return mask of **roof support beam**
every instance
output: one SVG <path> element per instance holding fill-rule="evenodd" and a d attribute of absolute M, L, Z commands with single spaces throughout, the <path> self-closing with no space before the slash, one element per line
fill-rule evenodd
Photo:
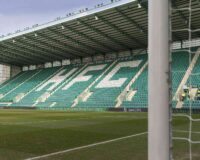
<path fill-rule="evenodd" d="M 6 58 L 4 57 L 3 59 L 1 56 L 0 63 L 1 64 L 11 64 L 13 62 L 11 62 Z M 23 65 L 22 63 L 21 65 Z"/>
<path fill-rule="evenodd" d="M 40 39 L 36 39 L 35 37 L 35 43 L 38 44 L 42 45 L 45 47 L 40 47 L 41 49 L 49 54 L 50 51 L 50 54 L 54 56 L 55 55 L 57 56 L 54 58 L 58 58 L 59 55 L 61 59 L 66 58 L 66 51 L 56 46 L 52 45 L 52 43 L 44 42 L 44 41 Z M 42 35 L 41 36 L 44 34 L 41 35 L 40 33 L 38 36 Z M 50 50 L 50 49 L 53 51 L 52 53 Z M 55 43 L 54 41 L 53 44 Z M 47 45 L 47 49 L 46 47 Z"/>
<path fill-rule="evenodd" d="M 48 50 L 47 50 L 43 47 L 41 47 L 41 44 L 37 41 L 36 40 L 33 42 L 37 44 L 34 44 L 32 43 L 31 38 L 26 37 L 27 40 L 31 40 L 29 41 L 27 41 L 25 42 L 20 40 L 16 40 L 20 42 L 19 44 L 18 42 L 18 46 L 23 46 L 24 50 L 28 50 L 34 53 L 34 55 L 36 55 L 40 57 L 43 57 L 45 59 L 45 63 L 47 61 L 51 61 L 51 60 L 53 61 L 54 59 L 58 59 L 58 56 L 54 55 L 56 54 L 52 52 Z M 60 59 L 62 59 L 61 57 Z"/>
<path fill-rule="evenodd" d="M 188 20 L 189 15 L 187 18 L 185 15 L 183 12 L 184 11 L 178 10 L 177 11 L 177 12 L 183 21 L 183 24 L 187 26 L 188 27 L 189 18 Z M 175 0 L 173 1 L 172 2 L 172 7 L 175 7 L 173 8 L 178 9 L 178 6 L 176 4 L 176 0 Z M 195 26 L 191 25 L 191 29 L 193 30 L 197 29 Z M 200 34 L 196 32 L 197 33 L 195 33 L 197 37 L 200 37 Z"/>
<path fill-rule="evenodd" d="M 11 47 L 9 46 L 14 46 L 14 49 L 18 51 L 19 52 L 23 52 L 23 56 L 25 54 L 27 57 L 32 58 L 30 57 L 35 57 L 34 59 L 42 62 L 48 60 L 46 56 L 45 56 L 41 53 L 37 53 L 39 52 L 43 52 L 39 50 L 34 46 L 30 46 L 26 43 L 25 43 L 22 41 L 18 39 L 15 43 L 12 44 L 8 43 L 11 44 L 6 46 L 9 48 Z"/>
<path fill-rule="evenodd" d="M 13 49 L 12 45 L 9 45 L 5 43 L 1 43 L 0 46 L 2 46 L 4 49 L 3 53 L 4 52 L 6 51 L 7 53 L 9 52 L 12 56 L 11 58 L 13 59 L 13 55 L 15 58 L 19 58 L 19 57 L 23 58 L 23 60 L 25 59 L 30 62 L 34 60 L 32 59 L 40 61 L 40 59 L 38 60 L 39 59 L 35 57 L 35 59 L 33 55 L 28 55 L 27 52 L 26 52 L 22 49 L 17 48 L 16 50 L 15 46 Z"/>
<path fill-rule="evenodd" d="M 84 50 L 88 52 L 87 53 L 86 56 L 88 54 L 93 55 L 95 54 L 91 54 L 89 50 L 88 49 L 92 50 L 93 52 L 97 49 L 95 48 L 94 48 L 83 43 L 79 41 L 78 41 L 75 39 L 71 37 L 57 31 L 52 29 L 49 29 L 50 32 L 51 30 L 51 32 L 60 36 L 76 44 L 84 46 Z"/>
<path fill-rule="evenodd" d="M 15 43 L 12 44 L 15 45 L 15 49 L 19 50 L 24 52 L 25 54 L 24 50 L 25 51 L 28 53 L 29 53 L 29 55 L 37 57 L 38 60 L 43 59 L 42 63 L 43 62 L 47 62 L 45 61 L 53 60 L 55 58 L 59 58 L 53 54 L 55 53 L 53 53 L 48 50 L 46 50 L 40 47 L 35 45 L 36 44 L 30 44 L 30 42 L 26 41 L 22 41 L 18 39 L 17 39 Z M 26 37 L 26 40 L 31 40 L 30 38 Z M 21 47 L 21 50 L 20 49 Z"/>
<path fill-rule="evenodd" d="M 144 33 L 147 37 L 148 35 L 147 36 L 148 32 L 148 31 L 134 20 L 127 16 L 127 15 L 117 8 L 114 9 L 117 11 L 118 15 L 119 14 L 129 22 L 131 22 L 141 33 L 141 30 L 143 34 Z"/>
<path fill-rule="evenodd" d="M 58 47 L 62 49 L 60 50 L 63 50 L 63 52 L 66 52 L 67 51 L 66 55 L 67 54 L 70 58 L 70 56 L 73 57 L 79 56 L 79 58 L 81 54 L 82 56 L 82 52 L 80 51 L 76 48 L 69 46 L 69 44 L 67 44 L 58 39 L 54 38 L 50 36 L 47 36 L 46 34 L 38 33 L 41 35 L 46 38 L 49 38 L 47 39 L 53 43 L 58 44 L 56 45 L 61 46 L 66 49 L 64 51 L 61 47 Z"/>
<path fill-rule="evenodd" d="M 128 38 L 129 39 L 130 39 L 135 42 L 140 46 L 143 48 L 144 46 L 144 48 L 148 46 L 142 42 L 134 37 L 130 35 L 124 31 L 114 24 L 108 21 L 104 18 L 102 16 L 98 16 L 98 15 L 96 16 L 105 24 L 113 28 L 121 34 Z"/>
<path fill-rule="evenodd" d="M 31 40 L 30 41 L 22 42 L 23 43 L 32 48 L 34 48 L 35 51 L 36 49 L 39 53 L 39 55 L 43 55 L 45 57 L 49 56 L 48 57 L 47 61 L 48 60 L 49 60 L 50 57 L 53 61 L 53 59 L 58 59 L 58 54 L 60 57 L 59 59 L 61 59 L 65 57 L 63 54 L 59 53 L 57 52 L 59 51 L 56 51 L 57 48 L 51 45 L 51 47 L 49 44 L 45 43 L 38 39 L 36 39 L 35 35 L 34 37 L 34 43 L 32 40 L 31 42 L 32 39 L 28 37 L 25 38 Z M 45 46 L 45 48 L 41 46 L 41 45 Z M 51 51 L 53 50 L 54 52 Z M 55 55 L 56 53 L 57 55 Z M 47 46 L 49 47 L 46 47 Z"/>
<path fill-rule="evenodd" d="M 148 15 L 148 0 L 139 0 L 138 1 L 141 5 L 143 9 L 144 7 L 144 9 Z M 174 40 L 178 41 L 182 41 L 182 39 L 175 33 L 172 34 Z"/>
<path fill-rule="evenodd" d="M 83 25 L 93 31 L 97 33 L 102 36 L 103 36 L 107 39 L 116 44 L 119 46 L 123 47 L 125 49 L 130 49 L 130 46 L 127 45 L 111 37 L 103 32 L 96 28 L 91 26 L 85 22 L 83 22 L 83 21 L 79 19 L 78 21 Z"/>
<path fill-rule="evenodd" d="M 24 56 L 22 57 L 24 57 L 31 60 L 32 59 L 37 60 L 41 62 L 43 62 L 40 60 L 44 59 L 42 60 L 46 60 L 46 57 L 45 57 L 38 56 L 34 54 L 35 50 L 28 49 L 24 47 L 18 45 L 16 44 L 20 44 L 18 42 L 12 43 L 12 44 L 8 42 L 6 42 L 10 44 L 3 43 L 5 44 L 2 45 L 5 45 L 8 50 L 11 48 L 14 50 L 15 50 L 16 54 L 17 52 L 22 55 Z"/>
<path fill-rule="evenodd" d="M 0 53 L 1 58 L 0 61 L 1 62 L 2 62 L 6 63 L 4 62 L 8 63 L 9 63 L 9 62 L 11 59 L 12 58 L 4 54 Z"/>
<path fill-rule="evenodd" d="M 68 26 L 65 26 L 68 30 L 75 33 L 84 38 L 90 40 L 88 41 L 94 42 L 98 45 L 99 45 L 113 52 L 117 52 L 118 51 L 114 49 L 107 45 L 106 45 L 100 41 L 95 39 L 91 37 L 86 34 L 85 34 L 82 32 L 80 32 L 73 28 Z"/>
<path fill-rule="evenodd" d="M 6 52 L 4 51 L 10 51 L 10 53 L 12 56 L 25 58 L 29 58 L 30 56 L 29 57 L 27 53 L 20 53 L 22 52 L 16 49 L 14 48 L 16 47 L 12 47 L 14 46 L 6 43 L 2 43 L 0 44 L 1 50 L 2 51 Z"/>
<path fill-rule="evenodd" d="M 29 61 L 26 59 L 19 57 L 21 56 L 16 56 L 16 55 L 10 52 L 3 50 L 5 51 L 0 52 L 1 59 L 7 59 L 7 63 L 11 62 L 16 61 L 20 64 L 21 63 L 22 64 L 26 63 L 30 63 L 32 61 Z M 22 63 L 23 61 L 25 63 Z"/>

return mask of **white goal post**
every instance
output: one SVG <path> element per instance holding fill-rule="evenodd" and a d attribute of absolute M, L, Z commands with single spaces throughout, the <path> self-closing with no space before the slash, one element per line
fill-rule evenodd
<path fill-rule="evenodd" d="M 148 112 L 148 160 L 169 160 L 172 158 L 170 148 L 171 146 L 170 112 L 170 64 L 170 31 L 170 13 L 169 8 L 170 0 L 148 0 L 148 6 L 149 24 L 148 29 L 149 37 L 148 35 L 149 53 L 149 59 L 148 92 L 148 99 L 149 103 Z"/>

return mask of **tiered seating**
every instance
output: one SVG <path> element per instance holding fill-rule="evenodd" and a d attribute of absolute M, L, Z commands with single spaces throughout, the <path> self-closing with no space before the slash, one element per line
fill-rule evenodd
<path fill-rule="evenodd" d="M 81 65 L 77 65 L 79 66 L 73 65 L 69 65 L 71 66 L 60 67 L 45 69 L 46 74 L 49 74 L 44 77 L 46 77 L 46 81 L 44 82 L 37 88 L 31 92 L 19 102 L 15 104 L 12 105 L 16 106 L 33 106 L 43 94 L 47 93 L 51 94 L 53 92 L 59 87 L 71 76 L 80 68 L 83 66 Z M 50 106 L 52 104 L 47 102 L 45 103 L 39 103 L 38 106 L 44 105 L 46 107 Z"/>
<path fill-rule="evenodd" d="M 192 109 L 197 109 L 198 108 L 199 110 L 200 106 L 200 101 L 198 100 L 194 100 L 192 101 L 185 101 L 183 107 L 184 108 L 188 108 L 192 107 Z"/>
<path fill-rule="evenodd" d="M 56 67 L 54 68 L 42 69 L 38 74 L 28 81 L 23 85 L 17 88 L 15 91 L 8 95 L 11 98 L 15 97 L 17 94 L 21 93 L 28 93 L 23 99 L 17 103 L 14 103 L 10 106 L 32 106 L 36 101 L 44 92 L 44 90 L 36 92 L 35 90 L 29 93 L 28 92 L 32 90 L 33 89 L 37 89 L 34 87 L 36 87 L 46 80 L 47 80 L 59 70 L 62 68 L 60 67 Z"/>
<path fill-rule="evenodd" d="M 148 76 L 147 69 L 144 70 L 144 71 L 136 81 L 131 87 L 132 89 L 137 91 L 137 92 L 133 98 L 132 101 L 124 101 L 122 105 L 122 107 L 129 108 L 146 108 L 148 105 L 148 82 L 147 78 Z M 189 65 L 189 54 L 186 52 L 181 52 L 181 51 L 172 54 L 172 72 L 173 70 L 172 77 L 173 77 L 172 80 L 173 96 L 176 91 Z M 174 107 L 176 103 L 177 102 L 173 102 Z"/>
<path fill-rule="evenodd" d="M 22 72 L 18 74 L 6 81 L 0 84 L 0 90 L 3 86 L 4 87 L 7 85 L 11 84 L 15 79 L 20 77 L 20 75 L 21 75 L 26 72 Z"/>
<path fill-rule="evenodd" d="M 58 68 L 55 68 L 51 69 L 45 69 L 37 70 L 35 75 L 29 77 L 27 81 L 18 87 L 12 92 L 6 95 L 2 100 L 7 100 L 12 101 L 13 99 L 14 96 L 15 98 L 18 94 L 22 93 L 27 94 L 29 92 L 37 86 L 42 82 L 48 78 L 46 77 L 48 77 L 54 73 Z"/>
<path fill-rule="evenodd" d="M 49 97 L 46 102 L 37 104 L 38 107 L 45 107 L 53 104 L 54 103 L 56 104 L 52 106 L 55 108 L 66 107 L 71 107 L 74 101 L 77 97 L 78 96 L 100 75 L 101 75 L 106 68 L 109 67 L 110 63 L 104 63 L 102 64 L 92 64 L 88 66 L 73 79 L 68 83 L 62 87 Z"/>
<path fill-rule="evenodd" d="M 195 66 L 194 67 L 192 73 L 189 78 L 187 83 L 188 85 L 189 87 L 190 85 L 191 84 L 193 88 L 197 87 L 196 88 L 200 87 L 200 58 L 198 58 L 198 59 Z M 200 108 L 200 101 L 196 100 L 189 102 L 191 101 L 188 100 L 184 101 L 184 103 L 183 107 L 186 108 L 190 108 L 188 107 L 192 106 L 192 108 Z"/>
<path fill-rule="evenodd" d="M 122 105 L 122 107 L 127 108 L 146 108 L 148 104 L 148 79 L 147 81 L 148 77 L 148 69 L 147 67 L 136 81 L 131 87 L 132 90 L 136 90 L 137 92 L 133 98 L 132 101 L 124 101 Z"/>
<path fill-rule="evenodd" d="M 115 107 L 116 103 L 116 99 L 119 95 L 124 89 L 130 81 L 136 74 L 146 61 L 147 57 L 147 55 L 140 55 L 133 58 L 119 60 L 118 63 L 109 70 L 89 91 L 93 93 L 92 94 L 88 99 L 86 102 L 79 102 L 79 104 L 75 107 Z M 108 76 L 113 74 L 111 73 L 114 72 L 114 75 L 109 77 L 111 81 L 110 83 L 106 84 L 106 81 L 103 80 Z M 118 69 L 116 73 L 115 72 L 115 70 L 120 64 L 122 64 L 122 67 Z M 120 83 L 122 84 L 117 86 L 117 82 L 119 85 L 121 80 L 125 79 L 124 83 Z M 134 63 L 138 63 L 138 67 L 136 64 Z M 101 84 L 103 84 L 102 88 Z"/>
<path fill-rule="evenodd" d="M 120 58 L 114 62 L 101 62 L 84 65 L 71 65 L 63 67 L 59 67 L 22 72 L 19 75 L 0 86 L 0 96 L 4 95 L 0 100 L 0 106 L 5 105 L 2 103 L 11 102 L 7 104 L 12 107 L 31 107 L 33 106 L 41 108 L 49 107 L 54 108 L 69 108 L 73 106 L 75 108 L 107 108 L 122 105 L 118 107 L 129 108 L 146 108 L 148 105 L 148 67 L 145 68 L 141 73 L 139 71 L 147 61 L 147 55 L 136 55 L 136 56 L 124 58 Z M 189 66 L 189 54 L 183 51 L 179 51 L 172 54 L 172 80 L 173 96 L 174 96 Z M 200 58 L 199 58 L 192 72 L 191 81 L 193 86 L 200 84 L 200 79 L 198 73 L 200 70 Z M 138 72 L 139 77 L 131 84 L 129 93 L 134 93 L 134 95 L 129 102 L 123 95 L 125 89 Z M 13 103 L 13 99 L 21 93 L 25 95 L 18 103 Z M 192 106 L 196 107 L 200 106 L 200 102 L 196 100 L 192 102 Z M 118 103 L 117 99 L 120 94 L 122 95 L 123 103 Z M 189 106 L 189 102 L 185 101 L 183 106 L 188 107 Z M 173 101 L 173 106 L 176 106 L 177 101 Z"/>
<path fill-rule="evenodd" d="M 9 98 L 5 97 L 8 95 L 6 94 L 13 93 L 16 88 L 20 85 L 21 85 L 28 79 L 38 72 L 38 71 L 35 70 L 33 71 L 22 72 L 22 73 L 17 76 L 19 77 L 17 77 L 9 82 L 7 82 L 9 83 L 1 88 L 0 89 L 0 94 L 4 94 L 2 95 L 6 96 L 1 99 L 0 98 L 0 102 L 12 102 L 12 98 L 13 98 L 15 97 Z"/>
<path fill-rule="evenodd" d="M 173 58 L 172 65 L 172 85 L 173 97 L 175 93 L 178 88 L 179 85 L 189 66 L 189 56 L 188 52 L 182 51 L 174 53 L 173 54 L 172 60 Z"/>
<path fill-rule="evenodd" d="M 174 53 L 173 52 L 172 71 L 172 97 L 174 97 L 177 90 L 185 74 L 187 69 L 188 69 L 189 65 L 189 53 L 186 51 L 182 51 Z M 175 100 L 173 100 L 172 104 L 173 108 L 175 108 L 177 104 L 177 101 Z"/>
<path fill-rule="evenodd" d="M 198 58 L 198 59 L 195 66 L 194 67 L 191 75 L 190 76 L 190 77 L 187 83 L 190 84 L 191 83 L 193 87 L 198 87 L 200 84 L 200 58 Z"/>

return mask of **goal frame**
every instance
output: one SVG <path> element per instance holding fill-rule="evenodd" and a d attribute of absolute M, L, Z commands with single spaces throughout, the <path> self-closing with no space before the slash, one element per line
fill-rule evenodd
<path fill-rule="evenodd" d="M 171 46 L 171 27 L 170 12 L 171 0 L 148 0 L 148 14 L 149 18 L 148 29 L 149 58 L 148 93 L 149 91 L 148 98 L 149 105 L 148 110 L 148 160 L 168 160 L 172 159 L 172 154 L 171 147 L 172 149 L 171 136 L 171 114 L 170 110 L 171 106 L 171 70 L 171 54 L 170 50 Z"/>

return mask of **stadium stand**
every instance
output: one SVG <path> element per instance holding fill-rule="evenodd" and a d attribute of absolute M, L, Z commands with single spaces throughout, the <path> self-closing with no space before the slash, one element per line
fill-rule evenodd
<path fill-rule="evenodd" d="M 31 78 L 30 85 L 31 87 L 28 91 L 26 87 L 26 90 L 23 90 L 23 86 L 19 87 L 21 88 L 21 92 L 25 93 L 24 94 L 24 95 L 20 101 L 17 102 L 19 103 L 14 103 L 10 106 L 19 106 L 17 105 L 21 106 L 25 105 L 26 106 L 32 106 L 36 100 L 40 97 L 43 91 L 41 92 L 37 91 L 39 92 L 34 92 L 37 87 L 41 85 L 47 80 L 53 76 L 51 75 L 53 75 L 59 71 L 60 71 L 61 67 L 56 67 L 54 68 L 42 69 L 41 72 L 32 79 Z M 19 88 L 18 90 L 20 90 Z"/>
<path fill-rule="evenodd" d="M 59 67 L 53 68 L 43 69 L 43 72 L 46 74 L 43 74 L 43 78 L 40 82 L 38 87 L 37 88 L 33 88 L 33 90 L 25 96 L 22 100 L 17 103 L 12 104 L 11 106 L 21 106 L 25 107 L 28 106 L 32 106 L 36 103 L 38 102 L 39 104 L 39 101 L 43 95 L 47 95 L 52 93 L 57 87 L 63 83 L 63 81 L 73 74 L 78 68 L 79 67 L 71 66 L 68 66 L 64 67 Z"/>
<path fill-rule="evenodd" d="M 133 106 L 136 108 L 142 108 L 147 107 L 148 99 L 147 101 L 148 97 L 148 82 L 147 84 L 148 69 L 146 68 L 141 75 L 137 80 L 131 87 L 131 89 L 136 91 L 136 93 L 131 101 L 124 101 L 122 105 L 122 107 L 127 108 L 133 108 Z"/>
<path fill-rule="evenodd" d="M 78 70 L 75 77 L 70 80 L 72 81 L 66 81 L 69 83 L 64 83 L 48 98 L 46 102 L 37 104 L 38 107 L 44 107 L 50 104 L 50 106 L 59 108 L 60 107 L 71 107 L 73 103 L 77 96 L 81 94 L 84 90 L 85 89 L 98 77 L 98 75 L 102 73 L 109 65 L 109 64 L 104 63 L 102 64 L 91 64 L 87 66 L 82 69 Z"/>
<path fill-rule="evenodd" d="M 148 73 L 148 65 L 147 54 L 139 54 L 141 55 L 130 56 L 108 61 L 104 61 L 75 65 L 68 65 L 60 67 L 56 67 L 34 70 L 21 72 L 16 77 L 12 78 L 0 86 L 0 106 L 19 107 L 53 108 L 55 109 L 64 108 L 147 108 L 148 104 L 148 85 L 147 81 Z M 174 96 L 188 69 L 189 65 L 189 56 L 188 52 L 179 50 L 173 53 L 172 56 L 172 86 L 173 96 Z M 196 73 L 199 71 L 200 61 L 199 57 L 192 71 L 190 78 L 193 86 L 197 88 L 200 81 Z M 200 102 L 195 99 L 192 103 L 193 106 L 199 106 Z M 178 99 L 173 99 L 173 107 L 176 107 Z M 184 107 L 189 107 L 189 101 L 184 101 Z"/>
<path fill-rule="evenodd" d="M 147 56 L 145 55 L 141 55 L 143 56 L 136 56 L 136 57 L 125 60 L 119 60 L 115 66 L 108 71 L 102 79 L 101 79 L 90 89 L 91 95 L 86 102 L 80 102 L 77 107 L 95 107 L 93 106 L 100 107 L 114 107 L 116 104 L 116 99 L 126 86 L 133 77 L 139 70 L 144 64 L 146 62 Z"/>
<path fill-rule="evenodd" d="M 131 87 L 131 89 L 136 91 L 136 93 L 134 97 L 131 101 L 124 101 L 122 107 L 128 108 L 130 107 L 143 108 L 147 107 L 148 103 L 147 101 L 148 95 L 148 79 L 147 81 L 148 73 L 148 69 L 145 69 L 145 70 L 138 79 Z M 188 62 L 189 55 L 187 52 L 179 51 L 180 52 L 173 53 L 172 56 L 172 87 L 173 95 L 174 95 L 189 65 L 189 60 Z M 176 103 L 176 99 L 173 103 L 173 107 L 175 107 Z"/>
<path fill-rule="evenodd" d="M 191 84 L 191 90 L 195 92 L 194 93 L 192 100 L 190 99 L 186 99 L 183 103 L 183 108 L 189 108 L 191 105 L 193 109 L 198 108 L 200 108 L 200 101 L 197 99 L 198 95 L 198 91 L 200 84 L 199 86 L 200 82 L 200 77 L 199 73 L 200 69 L 200 59 L 199 57 L 195 65 L 189 78 L 187 82 L 187 86 L 190 86 Z"/>

